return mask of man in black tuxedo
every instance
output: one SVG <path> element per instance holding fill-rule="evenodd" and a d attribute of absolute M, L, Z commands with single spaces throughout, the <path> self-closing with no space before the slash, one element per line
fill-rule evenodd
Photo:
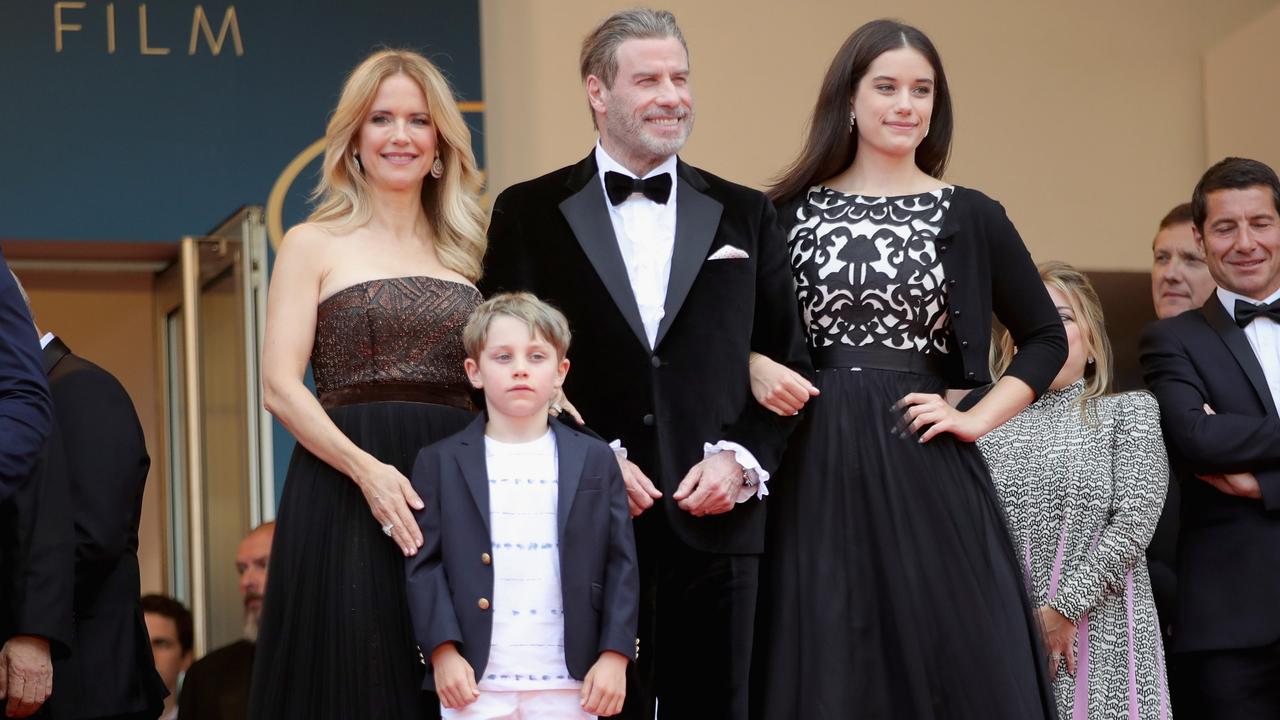
<path fill-rule="evenodd" d="M 111 718 L 150 720 L 159 717 L 167 691 L 155 669 L 139 597 L 138 533 L 145 482 L 150 463 L 141 425 L 127 392 L 110 372 L 74 354 L 59 338 L 48 332 L 39 340 L 43 348 L 43 366 L 52 395 L 56 424 L 61 441 L 74 534 L 73 606 L 75 631 L 68 659 L 54 664 L 55 690 L 49 704 L 54 719 Z"/>
<path fill-rule="evenodd" d="M 693 126 L 687 47 L 671 13 L 630 9 L 607 18 L 584 42 L 580 68 L 600 142 L 582 162 L 505 190 L 494 203 L 482 292 L 529 290 L 563 310 L 577 338 L 565 392 L 595 432 L 621 442 L 629 461 L 621 461 L 636 529 L 642 589 L 638 660 L 627 687 L 626 718 L 653 718 L 656 695 L 661 718 L 745 718 L 760 554 L 763 550 L 766 485 L 797 419 L 777 417 L 754 402 L 749 391 L 748 356 L 753 350 L 810 373 L 783 237 L 772 206 L 763 195 L 685 164 L 676 156 Z"/>
<path fill-rule="evenodd" d="M 40 372 L 39 349 L 32 332 L 32 319 L 19 287 L 2 255 L 0 255 L 0 504 L 30 478 L 52 425 L 52 405 L 44 373 Z"/>
<path fill-rule="evenodd" d="M 1218 288 L 1201 307 L 1154 323 L 1142 336 L 1141 357 L 1146 381 L 1160 402 L 1167 445 L 1183 490 L 1178 562 L 1178 612 L 1175 627 L 1173 669 L 1181 716 L 1225 720 L 1280 717 L 1280 524 L 1280 268 L 1280 181 L 1270 167 L 1252 160 L 1228 158 L 1208 169 L 1195 188 L 1192 203 L 1195 235 Z"/>
<path fill-rule="evenodd" d="M 187 720 L 239 720 L 247 716 L 250 684 L 263 599 L 266 586 L 275 522 L 267 522 L 254 529 L 241 540 L 236 557 L 236 566 L 245 614 L 244 638 L 206 654 L 192 665 L 186 675 L 179 700 L 178 717 Z"/>

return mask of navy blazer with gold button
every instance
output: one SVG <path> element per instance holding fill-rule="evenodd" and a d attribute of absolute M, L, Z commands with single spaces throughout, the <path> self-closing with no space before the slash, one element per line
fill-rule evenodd
<path fill-rule="evenodd" d="M 415 514 L 425 540 L 422 549 L 406 562 L 407 594 L 417 643 L 428 662 L 431 652 L 443 643 L 453 641 L 480 679 L 487 664 L 492 633 L 492 605 L 495 582 L 491 554 L 489 487 L 484 438 L 486 416 L 482 413 L 465 430 L 422 450 L 416 459 L 411 482 L 426 506 Z M 558 455 L 559 491 L 557 508 L 567 670 L 580 681 L 603 651 L 611 650 L 634 660 L 639 598 L 639 581 L 633 532 L 621 474 L 612 450 L 606 444 L 551 419 Z M 433 672 L 425 673 L 423 689 L 435 690 Z"/>

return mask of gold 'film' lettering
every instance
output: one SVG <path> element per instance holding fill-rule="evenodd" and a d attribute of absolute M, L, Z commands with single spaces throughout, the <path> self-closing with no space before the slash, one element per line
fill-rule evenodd
<path fill-rule="evenodd" d="M 225 12 L 221 26 L 215 39 L 209 20 L 202 5 L 198 4 L 194 7 L 188 54 L 193 56 L 196 52 L 198 36 L 202 33 L 214 56 L 219 55 L 228 32 L 230 32 L 236 56 L 244 56 L 244 50 L 236 13 L 234 6 L 229 6 Z"/>
<path fill-rule="evenodd" d="M 139 27 L 139 34 L 140 54 L 145 55 L 167 55 L 171 52 L 169 48 L 159 47 L 154 48 L 149 46 L 148 42 L 147 5 L 144 3 L 138 5 Z"/>
<path fill-rule="evenodd" d="M 73 1 L 60 1 L 54 3 L 54 17 L 55 51 L 59 53 L 63 51 L 63 32 L 76 32 L 81 30 L 82 26 L 78 24 L 65 23 L 63 20 L 63 13 L 64 9 L 83 9 L 87 6 L 85 2 Z"/>

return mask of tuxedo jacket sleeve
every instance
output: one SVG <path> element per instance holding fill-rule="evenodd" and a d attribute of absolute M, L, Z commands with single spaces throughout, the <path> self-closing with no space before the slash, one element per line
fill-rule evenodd
<path fill-rule="evenodd" d="M 0 255 L 0 503 L 29 478 L 36 464 L 52 425 L 52 404 L 44 373 L 41 367 L 39 343 L 31 317 L 5 262 Z"/>
<path fill-rule="evenodd" d="M 1188 332 L 1199 319 L 1189 314 L 1154 323 L 1143 332 L 1140 343 L 1140 357 L 1146 382 L 1159 400 L 1167 442 L 1188 464 L 1194 473 L 1251 472 L 1258 478 L 1267 511 L 1280 511 L 1280 418 L 1274 413 L 1246 414 L 1210 392 L 1205 374 L 1241 374 L 1240 368 L 1230 361 L 1210 367 L 1199 361 L 1189 342 L 1216 342 L 1217 338 L 1206 332 L 1201 335 Z M 1242 382 L 1242 402 L 1252 393 Z M 1203 408 L 1208 403 L 1217 413 L 1209 416 Z M 1216 304 L 1209 311 L 1220 309 Z"/>
<path fill-rule="evenodd" d="M 47 442 L 40 462 L 31 480 L 18 490 L 0 512 L 1 538 L 0 563 L 0 598 L 0 642 L 11 636 L 22 635 L 42 637 L 50 642 L 52 655 L 60 660 L 69 654 L 72 641 L 72 603 L 74 592 L 74 543 L 67 478 L 59 433 L 55 427 Z"/>

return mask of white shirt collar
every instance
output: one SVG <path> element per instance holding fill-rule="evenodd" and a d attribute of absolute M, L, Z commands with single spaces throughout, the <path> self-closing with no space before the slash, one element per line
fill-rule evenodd
<path fill-rule="evenodd" d="M 1278 290 L 1263 300 L 1259 301 L 1233 292 L 1221 287 L 1216 288 L 1217 297 L 1229 314 L 1234 314 L 1234 309 L 1236 300 L 1240 300 L 1252 304 L 1269 304 L 1280 299 L 1280 290 Z"/>
<path fill-rule="evenodd" d="M 40 339 L 40 344 L 42 350 L 46 348 L 50 342 L 55 339 L 55 335 L 51 332 L 46 332 Z"/>
<path fill-rule="evenodd" d="M 606 172 L 610 171 L 622 173 L 629 177 L 636 177 L 635 174 L 616 161 L 603 147 L 602 143 L 598 140 L 595 151 L 595 157 L 598 167 L 598 174 L 603 179 Z M 672 155 L 642 178 L 647 179 L 668 172 L 675 180 L 677 165 L 677 155 Z"/>

